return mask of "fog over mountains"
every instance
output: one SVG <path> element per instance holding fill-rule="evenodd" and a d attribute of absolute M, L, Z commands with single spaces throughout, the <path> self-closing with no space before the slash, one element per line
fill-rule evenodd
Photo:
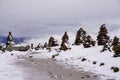
<path fill-rule="evenodd" d="M 32 31 L 31 32 L 30 34 L 28 31 L 27 33 L 27 29 L 23 30 L 24 32 L 25 30 L 26 32 L 17 33 L 17 31 L 13 31 L 13 34 L 15 43 L 19 43 L 32 38 L 41 38 L 50 37 L 51 35 L 55 35 L 56 34 L 57 35 L 62 34 L 66 31 L 68 31 L 68 36 L 70 31 L 71 32 L 75 35 L 76 35 L 77 30 L 81 27 L 85 29 L 86 30 L 88 34 L 92 34 L 97 35 L 99 30 L 100 24 L 97 28 L 97 26 L 94 28 L 92 28 L 90 29 L 85 26 L 79 25 L 81 26 L 57 26 L 56 28 L 56 24 L 55 26 L 50 26 L 36 27 L 32 29 L 33 28 L 29 29 L 28 27 L 28 30 Z M 120 25 L 116 24 L 115 26 L 115 24 L 111 25 L 107 24 L 106 26 L 108 30 L 108 33 L 111 37 L 112 39 L 115 35 L 119 37 L 120 37 L 119 30 L 120 32 Z M 0 42 L 5 43 L 6 42 L 7 34 L 6 32 L 6 35 L 0 35 Z M 24 33 L 28 34 L 29 35 L 24 35 Z"/>

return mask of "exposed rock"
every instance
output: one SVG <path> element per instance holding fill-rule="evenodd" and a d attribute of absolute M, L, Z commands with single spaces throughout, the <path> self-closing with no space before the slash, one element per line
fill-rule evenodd
<path fill-rule="evenodd" d="M 32 58 L 34 56 L 29 56 L 29 58 Z"/>
<path fill-rule="evenodd" d="M 93 60 L 93 64 L 96 64 L 98 62 L 94 61 Z"/>
<path fill-rule="evenodd" d="M 119 68 L 117 67 L 111 67 L 111 70 L 113 70 L 113 72 L 119 72 Z"/>
<path fill-rule="evenodd" d="M 87 59 L 86 58 L 82 58 L 81 62 L 82 61 L 86 61 Z"/>
<path fill-rule="evenodd" d="M 100 66 L 104 66 L 105 64 L 104 63 L 100 63 Z"/>

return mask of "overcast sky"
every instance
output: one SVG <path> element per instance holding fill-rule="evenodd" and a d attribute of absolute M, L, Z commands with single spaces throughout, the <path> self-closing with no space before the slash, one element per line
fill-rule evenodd
<path fill-rule="evenodd" d="M 75 26 L 81 25 L 82 24 L 86 29 L 90 30 L 103 23 L 115 24 L 119 24 L 120 20 L 120 0 L 0 0 L 0 35 L 6 35 L 8 31 L 12 31 L 17 36 L 31 36 L 40 34 L 45 33 L 47 34 L 46 31 L 46 29 L 48 33 L 64 31 L 65 28 L 66 30 L 70 27 L 64 28 L 64 26 L 73 26 L 71 29 Z M 61 26 L 63 26 L 63 28 L 63 29 L 62 30 Z M 52 27 L 53 26 L 55 27 Z M 50 28 L 51 27 L 53 28 Z"/>

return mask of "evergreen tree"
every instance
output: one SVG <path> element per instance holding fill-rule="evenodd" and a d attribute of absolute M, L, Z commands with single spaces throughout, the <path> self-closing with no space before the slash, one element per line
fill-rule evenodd
<path fill-rule="evenodd" d="M 86 31 L 84 31 L 81 27 L 77 32 L 75 41 L 75 45 L 79 45 L 79 44 L 84 42 L 86 37 Z"/>
<path fill-rule="evenodd" d="M 48 44 L 49 47 L 53 47 L 55 43 L 54 39 L 55 41 L 54 37 L 51 36 L 49 39 Z"/>
<path fill-rule="evenodd" d="M 99 30 L 97 38 L 98 42 L 98 45 L 105 45 L 107 40 L 108 40 L 109 36 L 107 35 L 108 31 L 107 33 L 107 27 L 106 29 L 105 24 L 102 24 L 100 28 L 100 32 Z"/>
<path fill-rule="evenodd" d="M 112 50 L 113 50 L 115 54 L 114 55 L 113 57 L 120 57 L 120 44 L 119 39 L 116 35 L 113 40 L 112 46 L 113 46 Z"/>
<path fill-rule="evenodd" d="M 113 41 L 112 45 L 115 46 L 119 44 L 119 39 L 116 35 L 113 40 Z"/>
<path fill-rule="evenodd" d="M 95 46 L 95 42 L 96 44 L 95 40 L 94 42 L 91 36 L 89 34 L 88 37 L 87 35 L 83 44 L 84 48 L 88 48 L 92 46 Z"/>
<path fill-rule="evenodd" d="M 65 32 L 62 38 L 62 42 L 61 45 L 60 50 L 64 50 L 65 51 L 69 49 L 70 48 L 66 45 L 70 44 L 68 43 L 69 37 L 67 33 L 68 32 Z"/>
<path fill-rule="evenodd" d="M 11 46 L 14 42 L 13 41 L 13 37 L 11 32 L 10 31 L 7 37 L 6 47 L 7 46 Z"/>
<path fill-rule="evenodd" d="M 67 42 L 69 40 L 69 36 L 68 36 L 67 32 L 65 32 L 62 38 L 62 42 L 63 41 Z"/>

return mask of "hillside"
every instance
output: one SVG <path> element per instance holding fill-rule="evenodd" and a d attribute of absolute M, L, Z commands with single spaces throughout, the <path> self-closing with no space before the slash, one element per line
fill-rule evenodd
<path fill-rule="evenodd" d="M 79 46 L 72 45 L 74 42 L 75 37 L 75 33 L 69 32 L 68 33 L 68 34 L 70 38 L 69 43 L 70 43 L 69 45 L 71 48 L 71 50 L 63 51 L 59 52 L 58 48 L 60 48 L 60 46 L 54 47 L 51 49 L 51 52 L 47 51 L 49 50 L 43 49 L 45 50 L 41 50 L 35 51 L 37 50 L 32 50 L 32 53 L 36 53 L 31 55 L 35 58 L 52 58 L 54 54 L 55 55 L 58 55 L 53 59 L 59 61 L 65 64 L 68 64 L 79 70 L 79 69 L 82 70 L 80 69 L 87 71 L 93 72 L 99 75 L 100 77 L 101 75 L 102 80 L 110 79 L 111 80 L 120 80 L 120 76 L 119 78 L 120 73 L 119 68 L 120 70 L 120 57 L 115 58 L 114 56 L 113 58 L 114 52 L 115 51 L 109 52 L 109 50 L 107 50 L 103 52 L 100 51 L 103 49 L 103 46 L 98 46 L 97 44 L 93 47 L 88 48 L 84 48 L 83 45 L 77 45 Z M 35 47 L 38 43 L 44 44 L 43 43 L 48 41 L 49 37 L 45 37 L 47 38 L 37 39 L 32 39 L 27 42 L 32 43 L 34 44 Z M 51 35 L 57 39 L 59 44 L 61 44 L 61 36 L 63 35 Z M 113 32 L 109 33 L 109 36 L 115 36 L 114 31 L 113 29 Z M 96 40 L 96 36 L 97 35 L 91 34 L 94 40 Z M 113 68 L 117 68 L 118 70 L 116 73 Z M 116 33 L 119 33 L 118 30 Z M 118 36 L 120 34 L 116 35 Z M 112 51 L 112 46 L 111 49 Z M 37 53 L 39 54 L 36 54 Z"/>
<path fill-rule="evenodd" d="M 77 45 L 79 46 L 73 45 L 72 45 L 74 42 L 76 33 L 70 32 L 68 32 L 69 37 L 69 42 L 68 46 L 72 49 L 65 51 L 59 51 L 60 45 L 55 47 L 51 47 L 51 49 L 38 49 L 40 50 L 31 49 L 25 52 L 14 51 L 10 52 L 6 51 L 3 55 L 2 53 L 4 52 L 0 52 L 1 54 L 1 56 L 0 56 L 2 60 L 0 61 L 7 61 L 7 63 L 1 65 L 4 65 L 0 67 L 1 73 L 1 79 L 3 79 L 8 80 L 4 78 L 7 77 L 4 74 L 5 71 L 7 75 L 8 73 L 9 75 L 9 71 L 7 69 L 11 65 L 8 65 L 14 62 L 14 61 L 25 60 L 24 58 L 29 58 L 34 60 L 35 59 L 54 59 L 52 60 L 58 62 L 62 65 L 67 66 L 71 66 L 73 70 L 74 69 L 78 71 L 83 71 L 90 72 L 94 73 L 102 79 L 100 80 L 120 80 L 120 76 L 119 78 L 120 72 L 120 57 L 113 57 L 114 53 L 114 51 L 110 52 L 107 50 L 103 52 L 100 51 L 103 49 L 103 46 L 98 46 L 97 44 L 93 47 L 88 48 L 84 48 L 83 45 Z M 50 37 L 51 36 L 49 35 L 44 38 L 33 38 L 29 40 L 25 41 L 30 44 L 33 43 L 34 45 L 32 46 L 36 47 L 40 42 L 43 46 L 44 42 L 48 42 L 48 40 Z M 63 34 L 59 34 L 61 35 L 50 35 L 53 36 L 54 38 L 58 40 L 58 44 L 61 44 L 61 38 Z M 19 71 L 12 74 L 14 78 L 15 79 L 16 79 L 15 74 L 24 74 L 20 69 L 16 68 L 15 69 Z M 115 33 L 114 29 L 113 31 L 109 33 L 109 36 L 115 36 L 114 31 Z M 96 35 L 94 34 L 90 34 L 95 41 L 96 39 Z M 2 68 L 7 65 L 6 70 Z M 24 77 L 20 75 L 19 75 L 20 76 L 16 78 L 18 79 L 19 77 L 22 78 Z M 117 35 L 119 32 L 120 31 L 116 31 Z M 11 76 L 7 76 L 8 79 Z M 13 69 L 13 66 L 10 67 Z M 112 51 L 112 46 L 111 49 Z M 40 66 L 35 66 L 38 67 Z M 117 30 L 119 30 L 118 28 Z M 24 80 L 23 78 L 22 80 Z"/>

